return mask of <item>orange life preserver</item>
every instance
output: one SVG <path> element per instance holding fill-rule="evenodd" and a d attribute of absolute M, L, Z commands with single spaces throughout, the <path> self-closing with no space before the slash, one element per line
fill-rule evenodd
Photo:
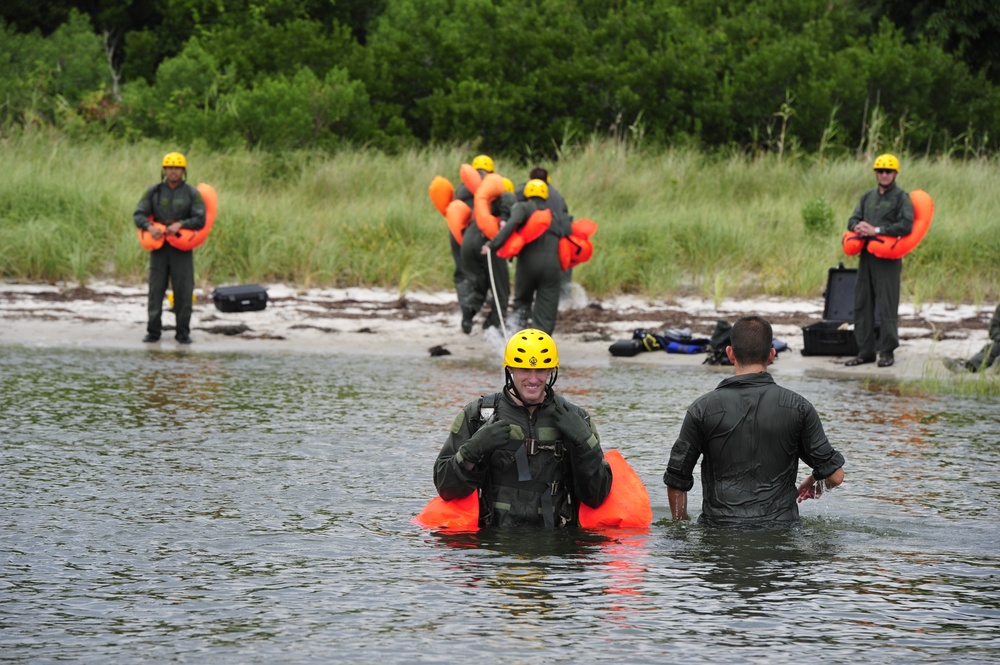
<path fill-rule="evenodd" d="M 652 521 L 652 511 L 649 496 L 640 478 L 617 450 L 613 449 L 604 453 L 612 471 L 612 486 L 608 496 L 598 508 L 591 508 L 582 504 L 579 509 L 579 523 L 581 527 L 590 529 L 609 528 L 648 528 Z M 463 498 L 445 501 L 438 496 L 431 500 L 418 515 L 413 518 L 413 522 L 423 527 L 474 530 L 478 529 L 479 511 L 478 492 L 473 492 Z"/>
<path fill-rule="evenodd" d="M 560 239 L 559 250 L 560 264 L 564 271 L 588 261 L 593 256 L 593 245 L 590 237 L 596 233 L 598 228 L 597 224 L 589 219 L 585 218 L 573 222 L 571 226 L 571 235 Z"/>
<path fill-rule="evenodd" d="M 639 477 L 617 449 L 610 449 L 605 454 L 605 458 L 611 467 L 613 476 L 611 491 L 603 503 L 595 509 L 581 503 L 579 510 L 579 525 L 583 528 L 648 528 L 652 521 L 652 509 L 647 490 Z"/>
<path fill-rule="evenodd" d="M 454 187 L 450 181 L 442 176 L 438 175 L 432 179 L 429 188 L 429 192 L 430 198 L 436 208 L 443 216 L 447 216 L 447 208 L 454 197 Z"/>
<path fill-rule="evenodd" d="M 490 173 L 483 178 L 474 195 L 474 218 L 478 228 L 490 241 L 498 234 L 500 227 L 500 219 L 492 214 L 491 209 L 492 202 L 504 193 L 503 177 L 498 174 Z"/>
<path fill-rule="evenodd" d="M 513 231 L 501 248 L 497 250 L 496 255 L 503 259 L 508 259 L 517 255 L 528 244 L 539 238 L 550 228 L 552 219 L 552 212 L 549 208 L 535 211 L 521 227 Z"/>
<path fill-rule="evenodd" d="M 448 205 L 445 212 L 446 222 L 449 230 L 459 245 L 461 245 L 464 231 L 471 221 L 472 211 L 466 203 L 459 199 L 454 199 Z"/>
<path fill-rule="evenodd" d="M 163 236 L 158 240 L 154 240 L 149 232 L 143 229 L 138 230 L 139 241 L 142 247 L 150 251 L 160 249 L 165 242 L 182 251 L 190 251 L 202 244 L 208 236 L 214 223 L 217 212 L 218 200 L 217 194 L 213 187 L 205 183 L 198 183 L 197 188 L 206 203 L 206 221 L 202 229 L 195 231 L 187 229 L 181 229 L 176 236 Z M 162 223 L 153 221 L 152 216 L 150 216 L 151 225 L 166 231 L 166 226 Z"/>
<path fill-rule="evenodd" d="M 468 190 L 474 195 L 476 192 L 483 179 L 478 170 L 467 164 L 462 164 L 460 167 L 460 178 Z"/>
<path fill-rule="evenodd" d="M 477 530 L 479 526 L 479 498 L 476 490 L 465 497 L 446 501 L 439 496 L 434 497 L 413 519 L 414 523 L 427 528 L 444 528 L 456 530 Z"/>
<path fill-rule="evenodd" d="M 929 229 L 932 221 L 934 210 L 934 203 L 932 197 L 923 190 L 918 189 L 912 191 L 910 195 L 914 208 L 914 221 L 911 233 L 903 236 L 896 236 L 878 235 L 873 238 L 866 239 L 849 231 L 844 232 L 842 239 L 842 244 L 845 254 L 852 256 L 858 254 L 866 245 L 869 253 L 880 258 L 889 259 L 900 259 L 919 245 Z"/>

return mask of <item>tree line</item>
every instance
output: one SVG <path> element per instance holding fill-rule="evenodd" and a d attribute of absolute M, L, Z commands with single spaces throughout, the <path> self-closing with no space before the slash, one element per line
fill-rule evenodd
<path fill-rule="evenodd" d="M 934 155 L 980 156 L 993 153 L 990 137 L 1000 135 L 1000 4 L 985 0 L 522 0 L 149 0 L 69 1 L 8 0 L 0 11 L 0 133 L 45 126 L 73 136 L 148 139 L 220 150 L 240 146 L 269 150 L 373 148 L 391 152 L 440 142 L 530 159 L 557 157 L 566 144 L 596 134 L 649 146 L 685 145 L 706 149 L 827 156 L 883 150 Z"/>

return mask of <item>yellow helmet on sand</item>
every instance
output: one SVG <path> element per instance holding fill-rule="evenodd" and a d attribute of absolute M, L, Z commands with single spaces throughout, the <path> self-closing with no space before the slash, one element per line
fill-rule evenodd
<path fill-rule="evenodd" d="M 495 168 L 493 159 L 486 155 L 478 155 L 473 160 L 471 165 L 475 169 L 485 171 L 489 173 L 493 173 Z"/>
<path fill-rule="evenodd" d="M 178 167 L 186 169 L 187 165 L 185 156 L 178 152 L 170 152 L 165 155 L 162 162 L 162 168 L 173 167 Z"/>
<path fill-rule="evenodd" d="M 506 367 L 511 368 L 536 369 L 557 369 L 559 362 L 558 351 L 554 341 L 550 335 L 538 329 L 524 329 L 514 334 L 507 343 L 504 354 L 504 362 Z"/>
<path fill-rule="evenodd" d="M 892 170 L 898 172 L 900 167 L 899 160 L 894 155 L 886 153 L 878 156 L 875 160 L 873 166 L 873 170 L 886 169 Z"/>
<path fill-rule="evenodd" d="M 529 180 L 525 185 L 523 192 L 525 198 L 531 198 L 535 197 L 544 199 L 548 199 L 548 186 L 544 181 L 537 179 Z"/>

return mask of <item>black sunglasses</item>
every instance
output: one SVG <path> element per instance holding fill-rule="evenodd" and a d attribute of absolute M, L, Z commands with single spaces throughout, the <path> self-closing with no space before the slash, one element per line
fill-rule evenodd
<path fill-rule="evenodd" d="M 881 174 L 894 173 L 895 171 L 891 169 L 875 169 L 876 174 Z"/>

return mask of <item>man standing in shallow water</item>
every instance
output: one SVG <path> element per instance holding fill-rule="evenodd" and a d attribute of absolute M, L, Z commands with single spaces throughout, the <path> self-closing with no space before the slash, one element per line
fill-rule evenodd
<path fill-rule="evenodd" d="M 701 472 L 703 503 L 699 522 L 715 526 L 750 526 L 781 527 L 797 523 L 799 518 L 797 502 L 819 496 L 823 488 L 836 487 L 844 481 L 844 457 L 830 445 L 814 407 L 809 401 L 790 390 L 777 386 L 766 368 L 774 359 L 772 327 L 763 317 L 752 316 L 742 318 L 734 324 L 726 353 L 734 367 L 734 376 L 723 380 L 715 390 L 700 397 L 689 407 L 671 454 L 664 477 L 673 520 L 687 520 L 687 493 L 693 486 L 693 469 L 702 455 Z M 814 471 L 796 487 L 795 482 L 800 458 Z"/>

